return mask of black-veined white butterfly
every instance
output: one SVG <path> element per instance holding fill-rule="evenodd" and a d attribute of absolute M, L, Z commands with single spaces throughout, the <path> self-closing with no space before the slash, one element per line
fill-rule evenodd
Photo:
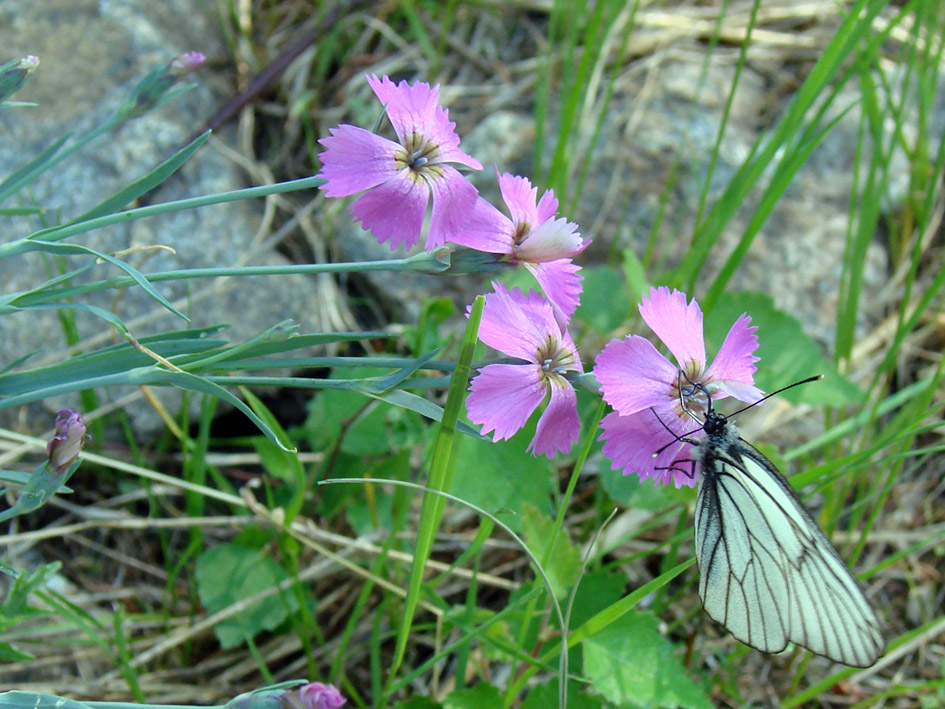
<path fill-rule="evenodd" d="M 784 650 L 789 641 L 837 662 L 856 667 L 870 667 L 884 652 L 884 642 L 876 615 L 845 563 L 801 504 L 791 485 L 765 456 L 740 437 L 726 416 L 714 411 L 710 394 L 700 383 L 680 387 L 681 398 L 687 395 L 705 405 L 705 420 L 699 420 L 704 437 L 679 439 L 695 446 L 694 459 L 701 464 L 703 478 L 698 495 L 695 516 L 695 554 L 700 573 L 699 592 L 706 612 L 740 641 L 763 652 L 776 653 Z"/>

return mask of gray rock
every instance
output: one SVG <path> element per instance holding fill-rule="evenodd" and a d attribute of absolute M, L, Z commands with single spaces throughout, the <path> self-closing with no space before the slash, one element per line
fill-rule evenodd
<path fill-rule="evenodd" d="M 188 0 L 99 2 L 68 0 L 11 0 L 0 4 L 0 43 L 5 56 L 38 55 L 42 63 L 16 99 L 36 101 L 36 107 L 3 110 L 4 133 L 0 141 L 0 171 L 4 176 L 69 130 L 80 136 L 106 120 L 150 68 L 188 50 L 203 51 L 212 61 L 187 78 L 198 86 L 173 102 L 121 126 L 58 165 L 4 205 L 42 205 L 48 225 L 68 221 L 141 176 L 185 145 L 225 97 L 213 91 L 212 57 L 224 54 L 216 22 Z M 261 203 L 239 202 L 158 216 L 73 237 L 69 240 L 104 252 L 162 243 L 177 253 L 157 252 L 140 267 L 145 272 L 251 263 L 255 265 L 287 263 L 283 257 L 271 250 L 260 253 L 254 239 L 260 224 Z M 284 276 L 226 280 L 208 292 L 209 281 L 162 282 L 156 288 L 191 317 L 194 326 L 229 323 L 225 336 L 233 342 L 246 340 L 287 317 L 299 321 L 303 329 L 313 330 L 318 292 L 314 278 Z M 173 177 L 147 197 L 152 204 L 247 187 L 242 171 L 207 144 Z M 8 363 L 30 351 L 41 350 L 35 361 L 61 359 L 64 339 L 54 312 L 23 313 L 3 318 L 0 362 Z M 132 326 L 136 337 L 188 326 L 186 322 L 162 310 L 138 289 L 89 295 L 86 302 L 113 310 Z M 48 279 L 51 263 L 34 253 L 0 262 L 0 275 L 6 292 L 29 289 Z M 34 218 L 6 219 L 6 239 L 21 238 L 42 225 Z M 109 334 L 109 326 L 81 312 L 77 316 L 82 339 Z M 84 278 L 100 279 L 120 274 L 110 265 L 98 265 Z M 146 429 L 160 424 L 154 415 L 138 420 Z M 83 257 L 68 257 L 67 269 L 87 263 Z M 213 140 L 233 141 L 226 130 Z M 141 256 L 128 256 L 129 262 L 138 266 Z M 128 392 L 99 392 L 115 398 Z M 71 402 L 48 402 L 52 408 Z"/>

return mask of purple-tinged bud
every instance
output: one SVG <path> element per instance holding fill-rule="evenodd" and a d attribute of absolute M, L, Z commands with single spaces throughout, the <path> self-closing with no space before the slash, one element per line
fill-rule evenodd
<path fill-rule="evenodd" d="M 176 57 L 169 62 L 167 72 L 168 76 L 174 76 L 179 79 L 194 71 L 198 68 L 203 65 L 206 59 L 202 53 L 194 51 L 182 54 Z"/>
<path fill-rule="evenodd" d="M 39 63 L 39 59 L 31 54 L 26 57 L 12 60 L 0 65 L 0 103 L 6 100 L 23 86 L 31 73 L 35 70 Z"/>
<path fill-rule="evenodd" d="M 86 437 L 87 427 L 79 413 L 66 409 L 62 409 L 57 413 L 56 422 L 56 433 L 49 441 L 47 447 L 48 460 L 46 468 L 57 473 L 61 473 L 67 470 L 77 458 L 83 447 Z"/>
<path fill-rule="evenodd" d="M 153 109 L 171 97 L 168 91 L 184 77 L 202 65 L 206 59 L 201 52 L 189 52 L 177 56 L 166 63 L 156 67 L 143 79 L 137 85 L 130 95 L 119 108 L 118 112 L 120 120 L 129 120 L 137 117 Z"/>
<path fill-rule="evenodd" d="M 290 702 L 301 709 L 338 709 L 346 704 L 346 700 L 335 686 L 318 682 L 312 682 L 302 686 L 297 690 L 298 700 Z"/>

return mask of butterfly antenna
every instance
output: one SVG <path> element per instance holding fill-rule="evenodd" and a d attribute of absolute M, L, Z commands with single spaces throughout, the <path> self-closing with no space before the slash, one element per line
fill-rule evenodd
<path fill-rule="evenodd" d="M 760 399 L 730 414 L 729 417 L 734 416 L 746 410 L 758 405 L 767 400 L 785 391 L 801 385 L 819 380 L 823 378 L 822 374 L 804 379 L 781 388 L 764 396 Z"/>

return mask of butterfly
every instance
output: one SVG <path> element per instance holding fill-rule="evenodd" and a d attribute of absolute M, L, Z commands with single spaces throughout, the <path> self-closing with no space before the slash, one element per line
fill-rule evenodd
<path fill-rule="evenodd" d="M 842 664 L 869 668 L 883 654 L 885 646 L 877 617 L 857 581 L 801 503 L 792 486 L 763 454 L 739 436 L 734 424 L 713 409 L 709 391 L 699 383 L 680 387 L 680 396 L 694 397 L 706 407 L 704 420 L 690 414 L 701 425 L 702 437 L 685 436 L 678 439 L 694 446 L 693 460 L 700 463 L 703 477 L 697 499 L 695 517 L 695 556 L 700 573 L 699 592 L 706 612 L 741 642 L 766 653 L 778 653 L 791 642 Z"/>

